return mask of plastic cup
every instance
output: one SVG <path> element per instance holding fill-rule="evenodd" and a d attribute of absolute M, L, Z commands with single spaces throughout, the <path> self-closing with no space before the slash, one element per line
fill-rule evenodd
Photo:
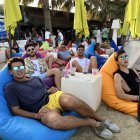
<path fill-rule="evenodd" d="M 87 74 L 88 72 L 88 67 L 82 67 L 82 70 L 84 74 Z"/>
<path fill-rule="evenodd" d="M 76 68 L 77 67 L 72 67 L 71 66 L 70 71 L 71 76 L 75 76 Z"/>
<path fill-rule="evenodd" d="M 68 77 L 69 73 L 69 70 L 67 69 L 63 69 L 63 75 L 65 78 L 69 78 L 69 75 Z"/>
<path fill-rule="evenodd" d="M 99 71 L 99 69 L 94 68 L 93 70 L 92 68 L 92 73 L 93 75 L 97 75 Z"/>

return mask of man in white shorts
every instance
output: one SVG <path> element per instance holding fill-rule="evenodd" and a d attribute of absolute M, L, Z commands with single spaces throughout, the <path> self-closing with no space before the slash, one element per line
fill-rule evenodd
<path fill-rule="evenodd" d="M 58 68 L 54 68 L 49 70 L 47 65 L 46 62 L 50 61 L 54 61 L 52 60 L 51 60 L 49 56 L 47 56 L 43 58 L 37 58 L 35 51 L 35 44 L 26 44 L 25 47 L 26 52 L 29 57 L 28 57 L 24 59 L 25 63 L 26 71 L 26 76 L 28 77 L 32 77 L 36 76 L 40 78 L 42 80 L 47 77 L 54 76 L 54 81 L 57 88 L 59 91 L 61 88 L 61 73 L 59 69 Z"/>
<path fill-rule="evenodd" d="M 95 56 L 92 56 L 90 59 L 86 58 L 85 59 L 84 52 L 84 46 L 80 44 L 77 48 L 77 57 L 76 57 L 72 59 L 71 59 L 70 63 L 70 67 L 76 67 L 76 71 L 79 72 L 83 72 L 84 69 L 87 69 L 87 72 L 91 72 L 93 68 L 97 68 L 97 61 Z"/>

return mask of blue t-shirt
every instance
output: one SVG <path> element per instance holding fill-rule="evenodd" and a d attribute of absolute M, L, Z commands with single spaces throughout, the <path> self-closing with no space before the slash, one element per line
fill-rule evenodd
<path fill-rule="evenodd" d="M 5 95 L 7 102 L 9 106 L 20 106 L 21 109 L 26 110 L 32 112 L 38 112 L 40 108 L 44 105 L 48 103 L 48 97 L 49 95 L 47 91 L 46 87 L 38 77 L 33 77 L 28 80 L 24 81 L 16 81 L 14 80 L 7 84 L 5 88 Z"/>
<path fill-rule="evenodd" d="M 70 58 L 71 56 L 71 51 L 70 50 L 66 50 L 64 51 L 59 51 L 58 54 L 58 58 L 59 56 L 62 60 L 66 60 Z"/>

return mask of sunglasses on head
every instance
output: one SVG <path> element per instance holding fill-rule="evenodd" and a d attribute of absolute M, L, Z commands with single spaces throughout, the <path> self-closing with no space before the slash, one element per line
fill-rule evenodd
<path fill-rule="evenodd" d="M 15 70 L 13 71 L 24 70 L 25 66 L 21 65 L 22 66 L 15 66 L 11 69 Z"/>
<path fill-rule="evenodd" d="M 121 60 L 128 59 L 128 55 L 124 55 L 126 56 L 120 56 L 119 60 L 120 59 Z"/>
<path fill-rule="evenodd" d="M 27 49 L 28 52 L 34 51 L 36 49 L 32 48 L 31 49 Z"/>

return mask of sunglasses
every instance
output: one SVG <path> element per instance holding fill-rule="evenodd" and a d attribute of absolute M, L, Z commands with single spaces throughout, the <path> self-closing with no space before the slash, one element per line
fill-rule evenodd
<path fill-rule="evenodd" d="M 11 69 L 15 70 L 13 71 L 24 70 L 25 66 L 21 65 L 22 66 L 15 66 Z"/>
<path fill-rule="evenodd" d="M 34 51 L 36 49 L 32 48 L 31 49 L 27 49 L 28 52 Z"/>
<path fill-rule="evenodd" d="M 120 56 L 119 60 L 120 59 L 121 60 L 128 59 L 128 55 L 124 55 L 126 56 Z"/>

